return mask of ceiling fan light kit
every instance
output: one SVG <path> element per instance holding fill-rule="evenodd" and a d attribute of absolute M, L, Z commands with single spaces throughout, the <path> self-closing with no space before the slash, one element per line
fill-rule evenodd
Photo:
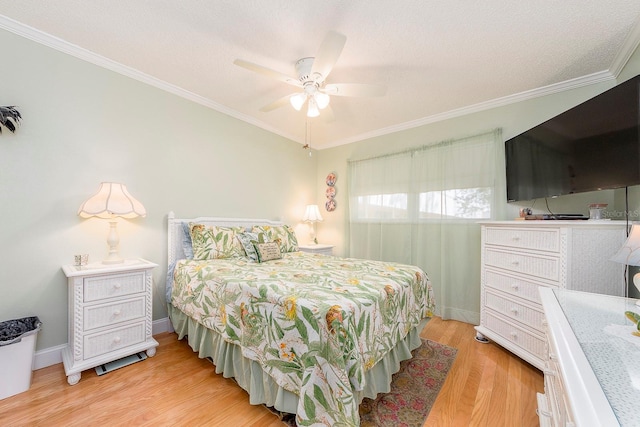
<path fill-rule="evenodd" d="M 310 117 L 318 117 L 320 113 L 318 106 L 315 100 L 315 98 L 311 97 L 308 101 L 308 105 L 307 116 Z"/>
<path fill-rule="evenodd" d="M 318 82 L 304 82 L 304 92 L 295 94 L 290 97 L 290 103 L 296 111 L 300 111 L 308 100 L 307 117 L 317 117 L 319 114 L 319 110 L 325 109 L 329 105 L 330 99 L 329 95 L 320 91 Z"/>
<path fill-rule="evenodd" d="M 292 95 L 290 98 L 290 102 L 293 107 L 296 111 L 300 111 L 302 108 L 307 99 L 307 97 L 306 93 L 297 93 L 299 94 Z"/>
<path fill-rule="evenodd" d="M 302 92 L 295 92 L 259 109 L 264 112 L 268 112 L 287 104 L 287 100 L 296 111 L 301 111 L 306 102 L 307 105 L 307 117 L 317 117 L 323 109 L 327 108 L 330 102 L 330 95 L 339 96 L 356 96 L 360 97 L 383 96 L 386 91 L 386 87 L 377 85 L 343 83 L 331 84 L 324 84 L 327 78 L 341 54 L 346 42 L 346 36 L 334 31 L 329 31 L 320 46 L 315 57 L 307 57 L 299 59 L 295 64 L 297 78 L 291 77 L 283 73 L 240 59 L 235 59 L 234 64 L 294 86 L 302 90 Z"/>
<path fill-rule="evenodd" d="M 330 96 L 325 93 L 320 92 L 316 92 L 313 97 L 319 109 L 325 109 L 329 104 L 330 100 Z"/>

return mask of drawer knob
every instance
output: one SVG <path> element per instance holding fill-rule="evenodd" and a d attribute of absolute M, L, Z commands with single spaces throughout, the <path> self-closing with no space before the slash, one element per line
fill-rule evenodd
<path fill-rule="evenodd" d="M 513 314 L 517 316 L 518 315 L 518 311 L 517 308 L 511 308 L 510 310 Z"/>
<path fill-rule="evenodd" d="M 520 264 L 519 261 L 512 261 L 512 265 L 517 266 Z"/>
<path fill-rule="evenodd" d="M 114 343 L 116 344 L 120 343 L 121 339 L 119 336 L 116 336 L 113 340 Z"/>
<path fill-rule="evenodd" d="M 122 312 L 118 309 L 116 309 L 113 313 L 114 316 L 119 316 L 121 313 Z"/>
<path fill-rule="evenodd" d="M 513 235 L 512 240 L 517 242 L 518 240 L 519 242 L 520 238 L 519 236 L 514 236 Z"/>
<path fill-rule="evenodd" d="M 510 335 L 512 338 L 513 339 L 517 339 L 517 333 L 515 332 L 511 332 Z"/>
<path fill-rule="evenodd" d="M 514 291 L 518 291 L 519 287 L 518 284 L 515 283 L 511 285 L 511 287 Z"/>
<path fill-rule="evenodd" d="M 119 290 L 120 289 L 122 285 L 118 282 L 114 284 L 114 288 L 117 290 Z"/>

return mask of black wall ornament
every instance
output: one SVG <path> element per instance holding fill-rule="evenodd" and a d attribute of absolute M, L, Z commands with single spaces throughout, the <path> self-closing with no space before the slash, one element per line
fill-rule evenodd
<path fill-rule="evenodd" d="M 7 128 L 10 132 L 14 133 L 18 124 L 22 118 L 20 113 L 15 106 L 0 106 L 0 135 L 3 127 Z"/>

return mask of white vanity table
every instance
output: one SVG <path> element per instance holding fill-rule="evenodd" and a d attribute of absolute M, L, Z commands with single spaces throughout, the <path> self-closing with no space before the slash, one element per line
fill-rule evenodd
<path fill-rule="evenodd" d="M 637 328 L 625 316 L 625 310 L 640 313 L 640 307 L 635 305 L 634 299 L 561 289 L 539 288 L 546 321 L 545 326 L 548 343 L 548 354 L 544 371 L 545 395 L 538 394 L 538 411 L 541 426 L 637 426 L 640 420 L 640 338 L 631 334 Z"/>

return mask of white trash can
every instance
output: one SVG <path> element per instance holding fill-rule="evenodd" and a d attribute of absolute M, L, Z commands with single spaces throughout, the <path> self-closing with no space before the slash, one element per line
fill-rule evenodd
<path fill-rule="evenodd" d="M 0 400 L 28 390 L 31 384 L 33 363 L 37 334 L 42 324 L 36 316 L 0 322 Z"/>

